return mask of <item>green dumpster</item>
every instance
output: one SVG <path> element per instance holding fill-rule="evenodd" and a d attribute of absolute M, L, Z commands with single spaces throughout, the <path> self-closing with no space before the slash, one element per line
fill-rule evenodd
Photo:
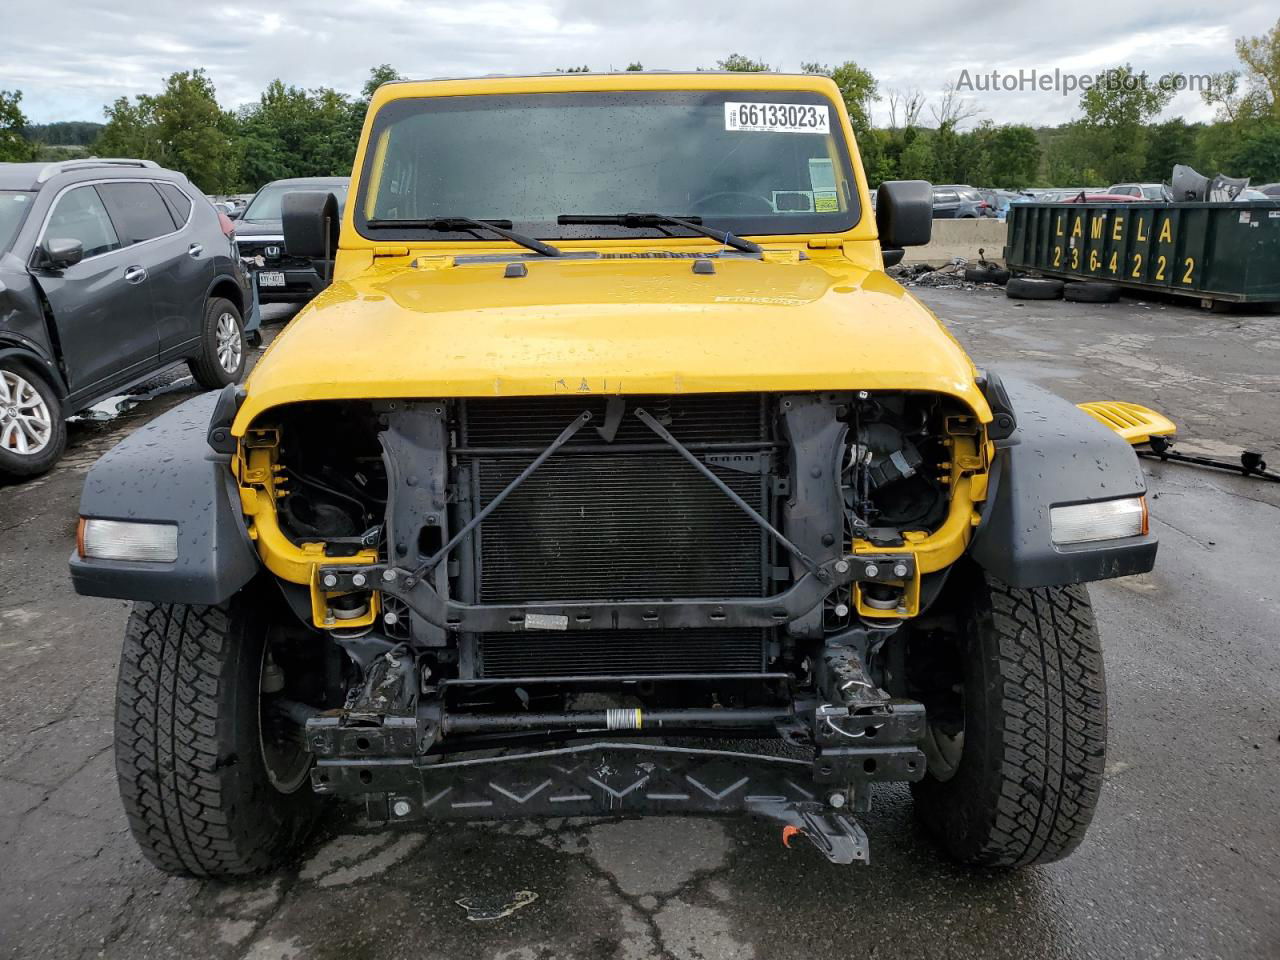
<path fill-rule="evenodd" d="M 1067 279 L 1107 280 L 1140 290 L 1188 295 L 1209 302 L 1280 302 L 1280 200 L 1278 201 L 1104 204 L 1100 203 L 1016 203 L 1009 207 L 1005 259 L 1009 267 Z"/>

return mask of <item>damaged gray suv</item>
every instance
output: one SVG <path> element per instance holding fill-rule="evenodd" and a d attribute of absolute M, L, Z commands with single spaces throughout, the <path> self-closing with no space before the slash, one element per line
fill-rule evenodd
<path fill-rule="evenodd" d="M 246 334 L 256 330 L 259 320 L 253 294 L 234 245 L 234 227 L 182 175 L 145 160 L 90 159 L 50 163 L 0 164 L 0 478 L 22 478 L 42 474 L 56 463 L 66 444 L 65 418 L 147 379 L 176 362 L 186 361 L 197 383 L 210 390 L 239 380 L 245 370 Z"/>

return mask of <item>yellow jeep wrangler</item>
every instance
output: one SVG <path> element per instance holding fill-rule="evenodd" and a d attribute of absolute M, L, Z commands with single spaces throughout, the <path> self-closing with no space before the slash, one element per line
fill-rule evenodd
<path fill-rule="evenodd" d="M 163 871 L 224 878 L 271 868 L 297 848 L 328 797 L 361 801 L 370 822 L 618 815 L 754 814 L 810 841 L 833 862 L 866 861 L 867 837 L 855 818 L 882 782 L 910 781 L 916 811 L 947 853 L 963 862 L 1010 867 L 1057 860 L 1081 843 L 1102 783 L 1106 720 L 1102 654 L 1084 582 L 1150 570 L 1155 555 L 1138 461 L 1124 442 L 1062 399 L 975 365 L 929 311 L 884 272 L 931 232 L 930 186 L 922 182 L 882 183 L 873 209 L 845 106 L 832 81 L 804 75 L 628 73 L 387 83 L 372 98 L 341 223 L 328 193 L 296 193 L 285 199 L 285 243 L 295 255 L 336 259 L 332 283 L 280 333 L 243 387 L 191 399 L 118 445 L 88 475 L 71 575 L 80 593 L 134 600 L 120 670 L 115 750 L 124 805 L 142 850 Z"/>

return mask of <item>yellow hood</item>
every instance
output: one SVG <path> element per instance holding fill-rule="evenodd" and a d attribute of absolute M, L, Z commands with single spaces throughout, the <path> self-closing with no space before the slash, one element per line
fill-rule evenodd
<path fill-rule="evenodd" d="M 974 383 L 974 369 L 964 352 L 927 309 L 883 273 L 863 270 L 843 261 L 783 261 L 728 257 L 715 260 L 715 274 L 694 274 L 690 258 L 530 259 L 527 276 L 507 278 L 502 262 L 454 264 L 449 258 L 391 262 L 329 287 L 279 334 L 251 375 L 234 431 L 238 436 L 261 411 L 280 404 L 317 399 L 549 395 L 564 393 L 647 394 L 845 389 L 933 391 L 957 396 L 987 422 L 990 411 Z"/>

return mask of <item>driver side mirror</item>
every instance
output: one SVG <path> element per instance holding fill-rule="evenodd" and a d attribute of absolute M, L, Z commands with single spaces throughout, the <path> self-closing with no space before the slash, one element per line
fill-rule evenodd
<path fill-rule="evenodd" d="M 242 216 L 243 208 L 239 208 L 233 207 L 227 211 L 226 216 L 231 220 L 237 220 Z"/>
<path fill-rule="evenodd" d="M 933 197 L 931 184 L 922 180 L 882 182 L 879 186 L 875 205 L 876 221 L 882 248 L 891 249 L 926 245 L 930 242 L 933 216 Z"/>
<path fill-rule="evenodd" d="M 285 248 L 291 256 L 327 260 L 332 258 L 338 245 L 340 222 L 337 201 L 332 192 L 300 191 L 285 194 L 282 200 L 282 223 Z"/>
<path fill-rule="evenodd" d="M 59 269 L 71 266 L 81 261 L 83 257 L 83 246 L 81 240 L 52 238 L 44 241 L 41 247 L 42 255 L 47 265 Z"/>

